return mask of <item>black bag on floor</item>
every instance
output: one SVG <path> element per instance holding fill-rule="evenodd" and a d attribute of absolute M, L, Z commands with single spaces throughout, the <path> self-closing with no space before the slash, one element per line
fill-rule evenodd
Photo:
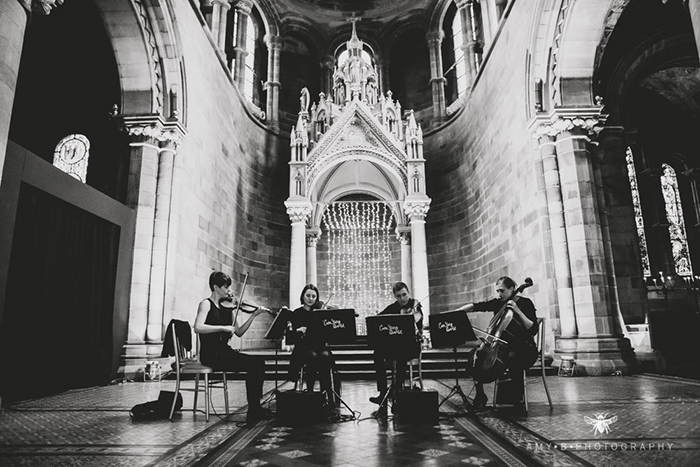
<path fill-rule="evenodd" d="M 137 420 L 152 420 L 165 419 L 169 418 L 170 412 L 175 394 L 173 391 L 160 391 L 159 397 L 157 401 L 151 401 L 144 403 L 135 405 L 129 412 L 132 419 Z M 175 411 L 179 411 L 182 407 L 183 402 L 182 395 L 178 392 L 175 407 Z"/>

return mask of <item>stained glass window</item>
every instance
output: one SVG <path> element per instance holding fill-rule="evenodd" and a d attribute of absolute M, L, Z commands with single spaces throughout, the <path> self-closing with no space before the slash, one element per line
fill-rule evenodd
<path fill-rule="evenodd" d="M 459 98 L 466 92 L 466 67 L 464 58 L 463 41 L 463 28 L 460 14 L 458 11 L 454 18 L 452 25 L 453 38 L 454 48 L 456 81 L 458 94 Z"/>
<path fill-rule="evenodd" d="M 673 168 L 667 164 L 662 164 L 663 172 L 661 179 L 661 185 L 665 206 L 666 216 L 669 223 L 669 232 L 676 273 L 681 276 L 693 276 L 692 267 L 690 259 L 682 208 L 676 174 Z"/>
<path fill-rule="evenodd" d="M 253 100 L 255 73 L 254 67 L 255 59 L 255 49 L 256 31 L 254 22 L 250 15 L 248 15 L 246 21 L 246 31 L 245 44 L 244 44 L 246 52 L 245 61 L 245 70 L 243 78 L 244 83 L 243 88 L 243 93 L 249 100 Z M 238 23 L 240 14 L 234 14 L 234 20 L 233 37 L 235 42 L 238 32 Z M 232 69 L 235 69 L 235 59 L 233 60 L 234 64 Z"/>
<path fill-rule="evenodd" d="M 639 246 L 644 277 L 651 277 L 651 271 L 645 232 L 636 173 L 633 155 L 630 147 L 628 147 L 626 153 L 626 157 L 628 173 L 632 196 Z"/>

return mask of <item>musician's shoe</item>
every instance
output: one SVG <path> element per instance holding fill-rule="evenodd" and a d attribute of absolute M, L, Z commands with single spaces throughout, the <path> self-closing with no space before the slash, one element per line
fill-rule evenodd
<path fill-rule="evenodd" d="M 476 409 L 480 409 L 485 407 L 487 402 L 488 402 L 488 398 L 484 392 L 480 392 L 478 393 L 477 393 L 473 401 L 472 406 Z"/>
<path fill-rule="evenodd" d="M 386 394 L 386 391 L 382 391 L 379 395 L 375 396 L 369 398 L 370 402 L 374 403 L 375 404 L 381 404 Z"/>

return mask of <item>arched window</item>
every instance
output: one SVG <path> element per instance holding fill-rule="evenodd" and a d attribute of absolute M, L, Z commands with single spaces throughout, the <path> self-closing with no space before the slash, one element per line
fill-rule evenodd
<path fill-rule="evenodd" d="M 651 271 L 645 232 L 637 180 L 633 154 L 629 146 L 626 151 L 626 157 L 628 174 L 631 190 L 633 204 L 640 251 L 643 273 L 645 277 L 651 277 Z"/>
<path fill-rule="evenodd" d="M 256 28 L 251 15 L 246 15 L 246 34 L 244 47 L 247 53 L 245 60 L 245 65 L 243 93 L 249 100 L 253 101 L 254 89 L 255 66 Z M 234 41 L 238 33 L 240 15 L 234 15 L 234 20 L 233 35 Z"/>
<path fill-rule="evenodd" d="M 687 238 L 676 174 L 673 168 L 667 164 L 662 164 L 663 173 L 661 177 L 661 185 L 665 206 L 666 216 L 669 223 L 669 233 L 671 244 L 674 264 L 676 273 L 680 276 L 693 276 L 692 269 L 688 248 Z"/>
<path fill-rule="evenodd" d="M 454 17 L 452 24 L 452 33 L 455 62 L 455 78 L 457 89 L 458 98 L 460 97 L 465 93 L 467 84 L 466 71 L 466 67 L 464 58 L 463 41 L 463 27 L 461 19 L 461 15 L 457 12 Z"/>

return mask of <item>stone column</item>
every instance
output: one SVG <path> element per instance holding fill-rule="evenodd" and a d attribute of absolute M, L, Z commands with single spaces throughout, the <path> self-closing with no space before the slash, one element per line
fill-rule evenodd
<path fill-rule="evenodd" d="M 267 92 L 266 113 L 269 126 L 274 129 L 279 129 L 279 104 L 280 82 L 279 73 L 280 75 L 280 54 L 283 43 L 282 38 L 278 36 L 265 35 L 265 40 L 268 50 L 268 74 L 265 86 Z"/>
<path fill-rule="evenodd" d="M 228 11 L 231 7 L 228 0 L 213 0 L 213 4 L 212 23 L 211 28 L 213 37 L 217 43 L 218 49 L 225 54 L 227 21 Z"/>
<path fill-rule="evenodd" d="M 548 135 L 544 135 L 539 138 L 539 152 L 545 188 L 547 215 L 549 222 L 553 254 L 553 261 L 559 316 L 559 327 L 560 335 L 565 338 L 571 338 L 577 336 L 577 331 L 571 273 L 571 264 L 568 249 L 568 244 L 564 214 L 564 204 L 561 190 L 554 138 Z"/>
<path fill-rule="evenodd" d="M 648 310 L 647 292 L 640 260 L 641 256 L 633 201 L 631 193 L 627 163 L 627 147 L 624 128 L 607 126 L 600 135 L 598 150 L 600 157 L 602 185 L 607 197 L 607 217 L 609 224 L 611 256 L 614 262 L 616 294 L 627 298 L 619 303 L 621 315 L 644 323 Z M 625 333 L 626 327 L 620 330 Z"/>
<path fill-rule="evenodd" d="M 429 209 L 429 201 L 425 202 L 406 202 L 403 209 L 410 220 L 411 238 L 411 245 L 412 283 L 413 281 L 412 295 L 415 299 L 420 300 L 422 305 L 424 316 L 430 315 L 429 285 L 429 281 L 427 257 L 427 247 L 425 229 L 425 218 Z"/>
<path fill-rule="evenodd" d="M 310 228 L 306 230 L 306 282 L 318 286 L 317 269 L 317 244 L 321 234 L 321 229 L 317 227 L 315 228 Z"/>
<path fill-rule="evenodd" d="M 236 20 L 236 37 L 234 37 L 234 64 L 232 72 L 236 83 L 241 91 L 243 90 L 245 75 L 245 61 L 248 53 L 246 49 L 247 25 L 248 18 L 252 9 L 252 0 L 238 0 L 234 5 Z"/>
<path fill-rule="evenodd" d="M 466 69 L 467 89 L 469 90 L 473 85 L 477 73 L 476 46 L 477 44 L 474 39 L 472 17 L 473 0 L 459 0 L 456 2 L 462 25 L 462 47 Z"/>
<path fill-rule="evenodd" d="M 700 51 L 700 0 L 688 0 L 688 6 L 694 34 L 696 45 L 696 51 Z"/>
<path fill-rule="evenodd" d="M 389 69 L 390 59 L 378 56 L 374 58 L 375 60 L 377 70 L 379 91 L 380 95 L 384 94 L 390 89 L 389 82 L 389 75 L 388 71 Z"/>
<path fill-rule="evenodd" d="M 306 222 L 312 211 L 309 201 L 294 202 L 286 201 L 287 213 L 290 218 L 292 226 L 289 277 L 289 294 L 290 296 L 289 305 L 296 307 L 292 303 L 295 294 L 300 293 L 306 283 Z"/>
<path fill-rule="evenodd" d="M 560 223 L 558 199 L 561 195 L 563 214 L 563 233 L 557 224 L 551 224 L 553 237 L 565 234 L 567 259 L 561 247 L 553 245 L 555 266 L 563 269 L 568 262 L 570 270 L 573 301 L 570 308 L 560 305 L 563 331 L 561 336 L 556 336 L 555 353 L 575 356 L 580 375 L 608 375 L 617 370 L 627 374 L 636 363 L 629 341 L 621 333 L 617 322 L 619 314 L 616 298 L 612 297 L 610 278 L 614 273 L 612 249 L 605 244 L 610 242 L 606 209 L 604 203 L 597 158 L 590 141 L 604 125 L 608 116 L 601 114 L 602 106 L 598 107 L 554 110 L 548 115 L 538 115 L 531 124 L 537 135 L 550 137 L 542 151 L 543 167 L 546 177 L 548 207 Z M 575 327 L 565 320 L 573 316 Z M 556 190 L 556 176 L 561 187 Z"/>
<path fill-rule="evenodd" d="M 429 32 L 426 36 L 428 41 L 430 55 L 431 75 L 431 79 L 433 106 L 433 125 L 438 125 L 443 122 L 446 114 L 446 107 L 444 87 L 446 80 L 443 75 L 442 57 L 441 50 L 441 44 L 444 37 L 444 32 L 441 30 Z"/>
<path fill-rule="evenodd" d="M 126 358 L 142 357 L 159 353 L 163 335 L 164 300 L 166 283 L 170 217 L 174 160 L 178 144 L 185 135 L 184 129 L 176 122 L 166 121 L 159 117 L 145 116 L 124 117 L 124 122 L 131 138 L 131 158 L 127 204 L 136 211 L 134 252 L 126 350 Z"/>
<path fill-rule="evenodd" d="M 321 92 L 326 93 L 324 94 L 330 98 L 333 92 L 333 76 L 335 64 L 335 59 L 332 55 L 328 55 L 323 57 L 320 63 L 321 67 Z"/>
<path fill-rule="evenodd" d="M 398 226 L 396 230 L 397 236 L 400 241 L 401 247 L 401 281 L 407 284 L 410 290 L 413 290 L 412 277 L 412 263 L 411 258 L 412 254 L 411 249 L 411 226 Z"/>

